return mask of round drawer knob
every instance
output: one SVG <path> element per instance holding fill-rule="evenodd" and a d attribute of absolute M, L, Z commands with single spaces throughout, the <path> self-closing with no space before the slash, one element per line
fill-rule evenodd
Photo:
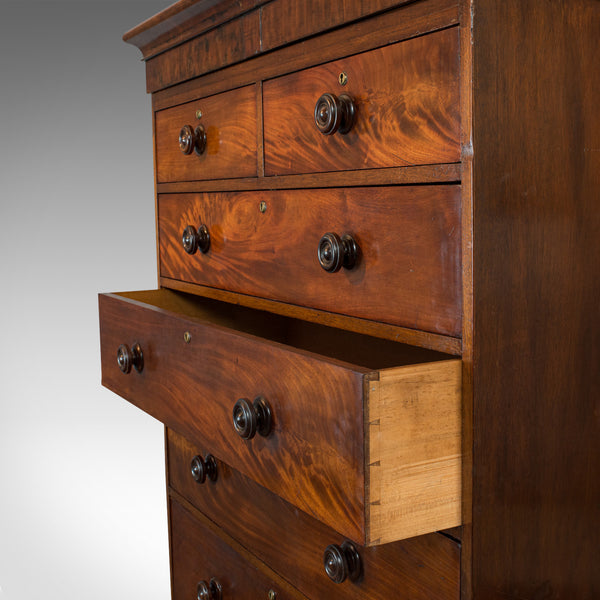
<path fill-rule="evenodd" d="M 117 363 L 121 371 L 127 375 L 133 366 L 137 372 L 141 372 L 143 369 L 143 353 L 140 344 L 136 342 L 132 345 L 131 350 L 127 345 L 123 344 L 120 345 L 117 351 Z"/>
<path fill-rule="evenodd" d="M 356 115 L 356 109 L 352 98 L 346 94 L 342 94 L 338 97 L 333 94 L 325 93 L 317 101 L 314 111 L 314 121 L 319 131 L 325 135 L 332 135 L 337 132 L 344 134 L 348 133 L 354 124 Z"/>
<path fill-rule="evenodd" d="M 342 266 L 347 269 L 352 269 L 356 264 L 359 256 L 360 250 L 359 246 L 351 235 L 345 234 L 341 237 L 337 234 L 332 232 L 328 232 L 320 239 L 318 247 L 318 259 L 321 266 L 325 271 L 333 273 L 339 271 Z"/>
<path fill-rule="evenodd" d="M 200 455 L 196 455 L 191 462 L 191 473 L 193 478 L 196 482 L 201 484 L 204 483 L 207 477 L 212 481 L 216 481 L 217 477 L 217 464 L 215 458 L 209 454 L 204 458 Z"/>
<path fill-rule="evenodd" d="M 354 545 L 350 542 L 346 540 L 341 546 L 334 544 L 328 546 L 325 550 L 323 560 L 326 573 L 333 582 L 338 584 L 344 582 L 347 578 L 352 581 L 356 581 L 361 576 L 362 566 L 360 556 Z"/>
<path fill-rule="evenodd" d="M 197 600 L 222 600 L 222 588 L 218 581 L 214 578 L 211 578 L 209 582 L 204 581 L 200 581 L 197 585 Z"/>
<path fill-rule="evenodd" d="M 210 234 L 206 225 L 202 224 L 197 230 L 191 225 L 187 226 L 182 233 L 182 244 L 185 251 L 189 254 L 194 254 L 199 248 L 202 253 L 208 252 L 210 245 Z"/>
<path fill-rule="evenodd" d="M 195 129 L 190 125 L 184 125 L 180 131 L 179 136 L 179 147 L 182 153 L 189 156 L 194 151 L 199 155 L 203 154 L 206 148 L 206 142 L 207 138 L 205 129 L 203 125 L 198 125 Z"/>
<path fill-rule="evenodd" d="M 257 396 L 251 405 L 248 399 L 244 398 L 239 399 L 234 406 L 233 411 L 233 424 L 236 431 L 241 438 L 248 440 L 253 438 L 257 432 L 264 437 L 268 436 L 271 429 L 272 417 L 271 408 L 267 400 L 261 396 Z"/>

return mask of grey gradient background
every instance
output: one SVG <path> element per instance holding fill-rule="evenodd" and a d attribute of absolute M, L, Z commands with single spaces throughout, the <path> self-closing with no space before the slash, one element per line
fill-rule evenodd
<path fill-rule="evenodd" d="M 150 98 L 145 94 L 144 68 L 139 50 L 121 41 L 123 32 L 171 4 L 158 0 L 0 1 L 0 600 L 101 600 L 162 599 L 169 598 L 167 530 L 162 425 L 100 386 L 97 292 L 156 288 Z"/>

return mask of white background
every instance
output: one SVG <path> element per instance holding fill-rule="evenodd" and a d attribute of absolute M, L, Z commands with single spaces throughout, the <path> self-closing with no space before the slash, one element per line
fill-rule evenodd
<path fill-rule="evenodd" d="M 168 1 L 7 2 L 0 0 L 0 589 L 0 600 L 95 600 L 168 599 L 169 585 L 163 430 L 159 423 L 100 386 L 97 292 L 156 288 L 150 97 L 145 94 L 145 72 L 139 51 L 121 40 L 122 33 L 169 5 Z"/>

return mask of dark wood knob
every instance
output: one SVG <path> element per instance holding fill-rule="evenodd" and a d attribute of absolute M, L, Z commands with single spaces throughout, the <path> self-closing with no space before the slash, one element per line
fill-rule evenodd
<path fill-rule="evenodd" d="M 345 234 L 340 237 L 337 233 L 328 232 L 320 239 L 318 247 L 318 257 L 319 263 L 325 271 L 334 273 L 338 271 L 343 267 L 347 269 L 352 269 L 356 264 L 358 260 L 360 252 L 359 246 L 351 235 Z"/>
<path fill-rule="evenodd" d="M 202 253 L 208 252 L 210 245 L 210 234 L 207 226 L 203 224 L 196 230 L 194 226 L 190 225 L 185 228 L 182 234 L 182 244 L 185 251 L 189 254 L 194 254 L 199 248 Z"/>
<path fill-rule="evenodd" d="M 117 363 L 121 371 L 126 374 L 130 373 L 132 366 L 138 372 L 142 372 L 144 363 L 143 358 L 143 353 L 140 344 L 136 342 L 132 345 L 131 350 L 127 345 L 123 344 L 120 345 L 117 351 Z"/>
<path fill-rule="evenodd" d="M 200 124 L 195 129 L 190 125 L 184 125 L 180 131 L 179 136 L 179 147 L 182 153 L 189 156 L 193 151 L 194 152 L 199 155 L 203 154 L 206 148 L 207 137 L 204 126 Z"/>
<path fill-rule="evenodd" d="M 317 100 L 314 111 L 314 121 L 319 131 L 325 135 L 332 135 L 339 131 L 340 134 L 345 134 L 349 132 L 354 124 L 356 116 L 356 107 L 351 97 L 346 94 L 342 94 L 338 97 L 333 94 L 325 93 Z"/>
<path fill-rule="evenodd" d="M 323 560 L 326 573 L 331 580 L 335 583 L 341 583 L 348 579 L 355 582 L 360 577 L 362 570 L 362 563 L 358 552 L 353 544 L 346 540 L 341 546 L 334 544 L 328 546 L 325 550 Z"/>
<path fill-rule="evenodd" d="M 200 455 L 194 456 L 191 462 L 191 473 L 193 478 L 196 482 L 201 484 L 205 482 L 207 477 L 212 481 L 216 481 L 217 477 L 217 464 L 215 458 L 209 454 L 204 458 Z"/>
<path fill-rule="evenodd" d="M 211 578 L 209 582 L 204 581 L 200 581 L 197 585 L 197 600 L 222 600 L 222 588 L 218 581 L 214 578 Z"/>
<path fill-rule="evenodd" d="M 233 411 L 233 424 L 236 431 L 240 437 L 247 440 L 251 439 L 255 436 L 257 432 L 263 437 L 267 437 L 271 431 L 272 417 L 271 408 L 267 400 L 261 396 L 257 396 L 251 405 L 248 399 L 244 398 L 239 399 L 234 406 Z"/>

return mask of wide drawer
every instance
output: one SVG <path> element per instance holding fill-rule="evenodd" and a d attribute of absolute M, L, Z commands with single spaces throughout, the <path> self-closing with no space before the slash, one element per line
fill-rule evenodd
<path fill-rule="evenodd" d="M 257 173 L 257 103 L 256 86 L 252 85 L 204 98 L 155 112 L 156 174 L 158 183 L 244 177 L 255 177 Z M 189 146 L 180 147 L 181 130 L 188 125 L 192 133 Z M 203 135 L 197 131 L 198 126 L 203 129 Z M 189 154 L 184 153 L 186 147 Z"/>
<path fill-rule="evenodd" d="M 460 524 L 460 400 L 461 362 L 432 352 L 218 302 L 162 290 L 115 295 L 100 295 L 102 383 L 191 440 L 205 440 L 220 458 L 265 487 L 354 540 L 364 544 L 380 544 Z M 271 422 L 266 418 L 265 402 L 270 406 Z"/>
<path fill-rule="evenodd" d="M 347 188 L 226 193 L 180 194 L 160 194 L 158 202 L 160 273 L 163 277 L 215 287 L 416 329 L 458 337 L 461 333 L 461 310 L 460 185 Z M 320 265 L 319 252 L 327 245 L 326 234 L 335 234 L 339 243 L 344 235 L 351 235 L 358 247 L 357 258 L 353 267 L 340 266 L 337 272 L 328 271 Z M 183 233 L 189 226 L 196 232 L 205 225 L 211 238 L 206 252 L 187 253 L 182 242 Z"/>
<path fill-rule="evenodd" d="M 449 29 L 404 41 L 264 82 L 264 125 L 265 174 L 272 175 L 458 162 L 460 158 L 459 81 L 459 28 Z M 354 122 L 347 134 L 340 132 L 351 123 L 342 96 L 350 98 L 355 109 Z M 328 132 L 339 127 L 334 133 L 322 133 L 316 122 L 320 120 Z M 321 102 L 317 102 L 325 94 L 330 95 Z"/>
<path fill-rule="evenodd" d="M 360 557 L 359 575 L 354 578 L 348 572 L 344 581 L 336 584 L 327 574 L 324 567 L 324 556 L 330 544 L 341 548 L 346 541 L 340 534 L 298 510 L 293 506 L 217 459 L 214 479 L 192 476 L 191 464 L 200 460 L 205 465 L 212 448 L 207 444 L 195 445 L 171 430 L 167 431 L 167 448 L 169 485 L 219 526 L 303 593 L 312 598 L 335 600 L 450 600 L 459 598 L 459 573 L 460 545 L 447 537 L 434 533 L 376 547 L 354 546 Z"/>
<path fill-rule="evenodd" d="M 288 588 L 284 590 L 233 549 L 205 524 L 196 519 L 189 511 L 175 501 L 170 500 L 170 525 L 172 576 L 172 600 L 186 600 L 204 598 L 246 600 L 252 600 L 273 598 L 277 600 L 302 600 L 305 596 Z M 216 586 L 222 594 L 202 594 L 200 585 L 205 590 Z"/>

